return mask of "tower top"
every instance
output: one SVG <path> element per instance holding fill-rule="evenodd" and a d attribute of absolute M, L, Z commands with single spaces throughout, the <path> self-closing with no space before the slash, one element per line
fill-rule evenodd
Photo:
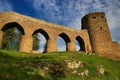
<path fill-rule="evenodd" d="M 93 12 L 95 13 L 90 13 L 84 16 L 81 21 L 82 25 L 82 27 L 80 28 L 84 29 L 88 29 L 89 27 L 94 25 L 94 28 L 96 24 L 96 26 L 99 25 L 104 22 L 106 23 L 106 27 L 107 25 L 108 27 L 106 17 L 105 18 L 105 13 L 103 12 Z"/>

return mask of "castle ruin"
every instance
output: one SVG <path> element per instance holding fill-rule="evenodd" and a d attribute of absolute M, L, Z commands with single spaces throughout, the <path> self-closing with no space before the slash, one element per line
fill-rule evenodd
<path fill-rule="evenodd" d="M 11 27 L 11 26 L 15 26 L 22 32 L 22 36 L 20 44 L 20 48 L 19 51 L 22 52 L 33 52 L 32 48 L 33 46 L 33 35 L 38 32 L 39 32 L 44 35 L 44 36 L 46 39 L 46 43 L 45 52 L 56 52 L 57 50 L 57 37 L 59 36 L 63 38 L 66 44 L 66 50 L 69 51 L 76 51 L 76 47 L 75 42 L 76 39 L 81 46 L 80 52 L 81 51 L 83 51 L 89 53 L 94 53 L 99 55 L 106 56 L 111 58 L 120 59 L 120 44 L 112 41 L 108 26 L 105 14 L 104 12 L 96 12 L 88 14 L 83 17 L 81 21 L 82 22 L 82 26 L 81 30 L 74 29 L 63 26 L 56 24 L 55 24 L 41 20 L 30 17 L 13 12 L 1 12 L 0 15 L 0 47 L 1 49 L 3 37 L 5 30 Z"/>

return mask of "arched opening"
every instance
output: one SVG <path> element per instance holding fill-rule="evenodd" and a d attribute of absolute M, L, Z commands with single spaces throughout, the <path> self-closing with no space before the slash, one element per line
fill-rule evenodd
<path fill-rule="evenodd" d="M 76 39 L 75 43 L 76 45 L 76 50 L 79 51 L 85 51 L 85 44 L 83 39 L 79 36 L 77 36 Z"/>
<path fill-rule="evenodd" d="M 80 46 L 78 41 L 76 40 L 75 39 L 76 51 L 80 51 Z"/>
<path fill-rule="evenodd" d="M 67 51 L 68 50 L 67 47 L 67 43 L 71 42 L 70 41 L 70 38 L 64 33 L 62 33 L 58 35 L 57 40 L 57 50 L 60 51 Z"/>
<path fill-rule="evenodd" d="M 2 41 L 2 45 L 1 48 L 6 50 L 13 51 L 19 51 L 21 38 L 23 34 L 24 36 L 24 33 L 25 35 L 24 30 L 18 23 L 14 22 L 10 23 L 5 24 L 1 30 L 4 32 Z"/>
<path fill-rule="evenodd" d="M 49 38 L 48 34 L 42 29 L 38 29 L 40 30 L 37 30 L 33 33 L 32 37 L 33 35 L 33 48 L 31 48 L 35 51 L 40 51 L 42 53 L 46 52 L 46 48 L 47 42 Z"/>
<path fill-rule="evenodd" d="M 58 44 L 57 49 L 59 51 L 66 51 L 66 44 L 64 40 L 64 39 L 59 36 L 57 38 L 57 46 Z"/>

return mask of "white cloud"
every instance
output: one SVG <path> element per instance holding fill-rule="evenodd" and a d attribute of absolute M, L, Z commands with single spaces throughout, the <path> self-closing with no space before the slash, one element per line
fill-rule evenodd
<path fill-rule="evenodd" d="M 0 12 L 11 11 L 12 11 L 13 8 L 11 4 L 8 2 L 4 0 L 3 0 L 1 1 L 0 2 Z"/>
<path fill-rule="evenodd" d="M 109 26 L 112 36 L 113 39 L 117 41 L 120 41 L 120 35 L 119 37 L 120 31 L 119 31 L 115 29 L 120 29 L 119 27 L 120 25 L 120 1 L 118 0 L 81 0 L 83 1 L 79 0 L 59 0 L 59 3 L 58 0 L 33 0 L 33 1 L 31 0 L 33 4 L 34 9 L 35 9 L 38 14 L 36 15 L 41 15 L 41 12 L 43 12 L 48 20 L 49 22 L 49 20 L 56 23 L 65 25 L 73 27 L 77 29 L 80 29 L 81 27 L 81 18 L 88 13 L 98 11 L 102 11 L 106 13 L 107 18 Z M 117 33 L 117 35 L 114 34 Z M 115 31 L 117 32 L 114 32 Z"/>
<path fill-rule="evenodd" d="M 83 2 L 89 4 L 93 3 L 93 0 L 83 0 Z"/>
<path fill-rule="evenodd" d="M 69 26 L 71 26 L 71 27 L 79 30 L 81 30 L 81 18 L 76 19 L 76 20 L 70 23 Z M 72 26 L 73 26 L 73 27 Z"/>
<path fill-rule="evenodd" d="M 60 46 L 57 47 L 57 51 L 66 51 L 66 46 L 64 45 L 62 46 L 58 47 Z"/>
<path fill-rule="evenodd" d="M 60 51 L 66 51 L 66 44 L 64 40 L 60 37 L 58 35 L 57 40 L 57 50 Z"/>
<path fill-rule="evenodd" d="M 108 23 L 110 30 L 113 40 L 120 42 L 120 34 L 119 36 L 120 32 L 119 29 L 120 31 L 120 18 L 119 20 L 120 16 L 120 8 L 119 10 L 120 6 L 120 2 L 117 0 L 112 1 L 114 0 L 104 0 L 104 5 L 102 1 L 103 0 L 95 0 L 95 2 L 91 4 L 92 8 L 91 9 L 93 10 L 89 11 L 91 12 L 98 11 L 102 11 L 106 13 L 106 18 L 107 16 Z M 83 7 L 81 7 L 81 14 L 82 12 L 81 16 L 78 16 L 74 21 L 69 24 L 70 26 L 74 26 L 74 28 L 79 29 L 80 25 L 81 26 L 80 22 L 81 24 L 81 20 L 82 16 L 83 16 L 88 13 L 90 12 L 87 10 L 87 8 L 90 8 L 90 6 L 88 6 L 89 4 L 82 3 L 81 5 L 83 5 Z M 88 0 L 84 0 L 86 1 Z M 87 7 L 85 7 L 86 5 Z"/>
<path fill-rule="evenodd" d="M 120 11 L 120 10 L 117 9 L 115 12 L 113 10 L 112 12 L 107 14 L 107 19 L 109 24 L 108 24 L 110 28 L 111 35 L 113 40 L 116 41 L 120 42 L 120 18 L 119 20 L 120 16 L 120 13 L 119 15 Z"/>
<path fill-rule="evenodd" d="M 58 11 L 59 10 L 57 6 L 56 8 L 56 0 L 35 0 L 33 1 L 33 5 L 35 9 L 35 10 L 40 11 L 42 7 L 45 11 L 49 11 L 53 10 Z"/>
<path fill-rule="evenodd" d="M 40 44 L 39 50 L 40 52 L 44 52 L 46 43 L 46 40 L 44 36 L 40 33 L 39 34 L 40 43 L 39 46 Z"/>
<path fill-rule="evenodd" d="M 113 40 L 116 41 L 120 42 L 120 30 L 119 32 L 120 28 L 120 18 L 119 20 L 120 16 L 120 1 L 116 0 L 112 1 L 114 0 L 106 0 L 106 2 L 107 6 L 105 7 L 106 13 L 107 18 L 109 27 L 110 29 L 111 35 Z"/>

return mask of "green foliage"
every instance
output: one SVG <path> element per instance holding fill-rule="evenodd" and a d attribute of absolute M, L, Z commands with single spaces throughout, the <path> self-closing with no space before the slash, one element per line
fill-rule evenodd
<path fill-rule="evenodd" d="M 40 42 L 39 33 L 37 33 L 33 35 L 33 50 L 39 50 L 40 46 Z"/>
<path fill-rule="evenodd" d="M 20 42 L 22 34 L 16 27 L 11 27 L 13 28 L 9 28 L 5 30 L 2 42 L 2 49 L 13 51 L 18 51 L 20 46 Z"/>
<path fill-rule="evenodd" d="M 120 80 L 120 61 L 117 61 L 105 58 L 106 57 L 100 57 L 96 55 L 87 55 L 83 53 L 79 52 L 58 52 L 43 54 L 35 54 L 29 53 L 13 52 L 2 50 L 0 50 L 0 80 L 36 80 Z M 89 69 L 89 77 L 85 77 L 79 76 L 75 74 L 70 74 L 70 72 L 65 69 L 67 69 L 63 61 L 66 60 L 72 60 L 81 61 L 85 62 L 85 63 L 84 67 L 78 69 L 78 72 L 81 72 L 87 69 L 88 71 Z M 100 65 L 104 65 L 103 66 L 105 69 L 105 74 L 103 75 L 99 75 L 97 74 L 97 70 Z M 45 66 L 46 67 L 48 66 L 50 69 L 48 73 L 50 74 L 47 74 L 43 75 L 40 73 L 40 69 L 43 70 Z"/>
<path fill-rule="evenodd" d="M 22 37 L 22 33 L 17 27 L 11 26 L 13 27 L 8 27 L 4 32 L 2 43 L 2 49 L 12 51 L 19 51 L 21 38 Z M 33 50 L 39 50 L 40 46 L 40 44 L 39 46 L 40 42 L 39 33 L 37 33 L 33 35 Z"/>

